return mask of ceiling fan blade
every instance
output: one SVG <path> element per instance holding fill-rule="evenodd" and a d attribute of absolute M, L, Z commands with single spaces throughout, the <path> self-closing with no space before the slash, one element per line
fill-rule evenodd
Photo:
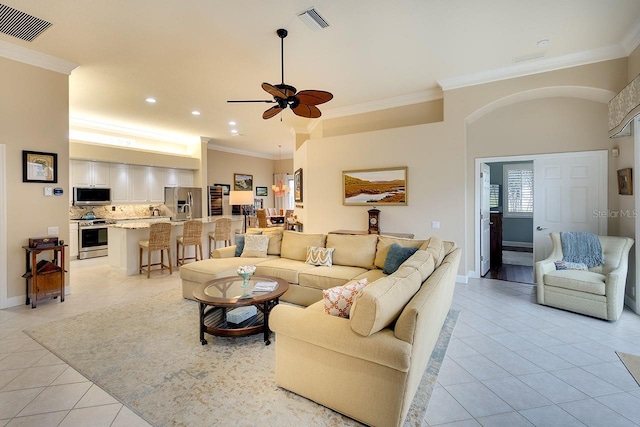
<path fill-rule="evenodd" d="M 318 105 L 330 101 L 334 96 L 330 93 L 325 91 L 315 90 L 304 90 L 299 92 L 296 96 L 301 104 L 312 105 Z"/>
<path fill-rule="evenodd" d="M 275 86 L 265 82 L 263 82 L 261 86 L 266 92 L 275 97 L 285 99 L 290 95 L 288 95 Z"/>
<path fill-rule="evenodd" d="M 278 106 L 274 106 L 266 110 L 263 114 L 263 119 L 269 119 L 275 116 L 281 112 L 282 110 L 283 109 Z"/>
<path fill-rule="evenodd" d="M 276 101 L 274 100 L 227 100 L 228 103 L 276 103 Z"/>
<path fill-rule="evenodd" d="M 307 118 L 317 118 L 321 116 L 321 113 L 319 109 L 313 105 L 299 104 L 298 106 L 292 109 L 292 110 L 296 115 Z"/>

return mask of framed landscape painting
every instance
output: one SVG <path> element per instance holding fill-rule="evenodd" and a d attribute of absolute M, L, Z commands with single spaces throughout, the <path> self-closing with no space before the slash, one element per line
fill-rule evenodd
<path fill-rule="evenodd" d="M 244 191 L 253 190 L 253 176 L 248 174 L 234 173 L 234 191 Z"/>
<path fill-rule="evenodd" d="M 303 175 L 302 168 L 299 169 L 294 172 L 294 201 L 297 202 L 303 202 Z"/>
<path fill-rule="evenodd" d="M 407 167 L 395 167 L 391 168 L 343 171 L 343 205 L 350 206 L 373 205 L 407 205 Z"/>
<path fill-rule="evenodd" d="M 256 196 L 267 196 L 268 194 L 268 187 L 257 186 L 256 189 Z"/>

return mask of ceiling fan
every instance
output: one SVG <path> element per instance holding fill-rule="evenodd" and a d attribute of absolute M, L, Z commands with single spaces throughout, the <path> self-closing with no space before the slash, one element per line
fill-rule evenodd
<path fill-rule="evenodd" d="M 284 39 L 288 33 L 286 29 L 278 29 L 277 34 L 281 40 L 281 83 L 274 85 L 264 82 L 261 85 L 266 92 L 273 96 L 273 100 L 229 100 L 228 103 L 254 102 L 275 103 L 276 105 L 266 110 L 262 115 L 263 119 L 268 119 L 273 117 L 289 106 L 295 115 L 307 118 L 317 118 L 321 116 L 321 111 L 315 106 L 329 101 L 334 97 L 331 93 L 319 90 L 305 90 L 298 92 L 296 88 L 284 83 Z"/>

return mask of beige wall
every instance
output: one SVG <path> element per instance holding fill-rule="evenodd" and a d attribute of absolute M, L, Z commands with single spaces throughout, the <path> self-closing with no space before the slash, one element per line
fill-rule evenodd
<path fill-rule="evenodd" d="M 264 207 L 274 207 L 274 199 L 271 187 L 274 173 L 292 173 L 293 169 L 293 159 L 282 159 L 281 161 L 248 156 L 213 150 L 208 150 L 207 161 L 207 180 L 206 185 L 211 185 L 215 183 L 226 184 L 230 184 L 233 191 L 233 177 L 234 173 L 248 174 L 253 175 L 254 196 L 256 186 L 264 186 L 268 188 L 268 197 L 255 197 L 263 200 Z M 228 199 L 225 198 L 223 209 L 224 215 L 231 214 L 231 209 L 228 203 Z"/>
<path fill-rule="evenodd" d="M 612 144 L 607 137 L 607 115 L 606 102 L 626 84 L 627 60 L 621 59 L 465 88 L 446 91 L 444 97 L 444 122 L 322 138 L 322 128 L 313 131 L 309 140 L 296 152 L 295 167 L 304 166 L 304 217 L 305 231 L 326 232 L 336 228 L 366 229 L 366 207 L 346 207 L 342 205 L 341 174 L 343 170 L 398 166 L 408 166 L 408 206 L 381 206 L 381 230 L 391 232 L 413 232 L 418 239 L 434 235 L 456 242 L 465 251 L 459 274 L 474 271 L 474 163 L 476 157 L 481 157 L 610 148 Z M 479 130 L 490 119 L 500 139 L 486 130 L 482 134 L 467 124 L 471 120 Z M 546 121 L 550 127 L 536 126 L 538 117 Z M 439 221 L 442 227 L 437 230 L 431 228 L 431 221 Z"/>
<path fill-rule="evenodd" d="M 0 80 L 4 82 L 0 97 L 0 144 L 6 145 L 7 215 L 7 235 L 0 238 L 7 243 L 7 272 L 0 272 L 7 275 L 9 305 L 25 304 L 25 280 L 21 277 L 25 270 L 25 254 L 22 246 L 28 244 L 28 237 L 46 236 L 48 226 L 58 226 L 60 238 L 66 241 L 69 234 L 68 199 L 68 166 L 69 162 L 68 129 L 69 117 L 68 94 L 68 76 L 6 59 L 0 57 Z M 63 188 L 65 193 L 62 197 L 44 197 L 44 183 L 22 183 L 22 150 L 40 151 L 54 153 L 58 155 L 58 183 L 45 185 Z"/>

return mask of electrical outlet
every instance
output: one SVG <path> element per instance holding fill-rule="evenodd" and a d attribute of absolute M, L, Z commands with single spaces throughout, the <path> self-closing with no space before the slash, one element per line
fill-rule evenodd
<path fill-rule="evenodd" d="M 114 206 L 112 206 L 111 209 L 112 211 L 116 211 L 116 207 Z"/>
<path fill-rule="evenodd" d="M 51 236 L 54 235 L 58 235 L 59 231 L 59 228 L 56 226 L 51 226 L 53 227 L 48 227 L 48 231 L 47 234 Z"/>

